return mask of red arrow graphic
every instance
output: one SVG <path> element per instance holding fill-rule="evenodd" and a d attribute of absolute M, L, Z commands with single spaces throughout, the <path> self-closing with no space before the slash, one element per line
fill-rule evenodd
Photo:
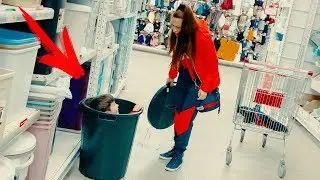
<path fill-rule="evenodd" d="M 84 75 L 84 71 L 81 66 L 79 62 L 73 47 L 67 28 L 65 27 L 63 31 L 61 39 L 62 45 L 64 49 L 63 53 L 52 40 L 48 36 L 33 18 L 25 11 L 20 7 L 19 8 L 22 12 L 22 14 L 28 25 L 30 29 L 39 39 L 41 43 L 46 50 L 49 54 L 45 55 L 40 58 L 40 62 L 49 66 L 57 68 L 65 72 L 75 79 L 78 79 Z"/>

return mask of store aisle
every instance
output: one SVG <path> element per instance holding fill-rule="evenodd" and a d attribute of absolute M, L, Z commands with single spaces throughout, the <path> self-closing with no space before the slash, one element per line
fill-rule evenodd
<path fill-rule="evenodd" d="M 232 121 L 233 112 L 241 71 L 236 68 L 220 66 L 222 81 L 221 88 L 222 104 L 222 109 L 219 115 L 215 112 L 204 114 L 199 114 L 196 120 L 189 147 L 185 155 L 183 166 L 179 171 L 171 173 L 164 170 L 167 161 L 159 160 L 158 154 L 169 149 L 172 144 L 172 129 L 162 131 L 158 131 L 151 129 L 146 116 L 146 111 L 142 116 L 139 123 L 128 169 L 125 180 L 240 180 L 274 180 L 279 179 L 277 174 L 278 166 L 282 151 L 282 142 L 278 140 L 268 139 L 266 149 L 261 148 L 261 143 L 262 135 L 247 132 L 244 143 L 239 143 L 239 132 L 236 133 L 233 143 L 233 161 L 230 167 L 225 165 L 225 151 L 229 142 L 233 126 Z M 170 60 L 169 57 L 133 51 L 129 72 L 129 79 L 127 83 L 126 90 L 122 92 L 121 97 L 142 104 L 147 108 L 149 102 L 154 92 L 165 82 Z M 320 176 L 320 171 L 318 170 L 320 159 L 320 146 L 313 141 L 303 128 L 298 125 L 295 125 L 287 143 L 287 176 L 283 179 L 292 180 L 317 180 Z M 78 165 L 77 163 L 65 179 L 68 180 L 82 180 L 86 179 L 78 171 Z"/>

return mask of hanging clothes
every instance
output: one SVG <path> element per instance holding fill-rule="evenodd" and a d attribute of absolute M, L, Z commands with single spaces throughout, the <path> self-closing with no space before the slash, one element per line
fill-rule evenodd
<path fill-rule="evenodd" d="M 159 37 L 157 33 L 153 33 L 155 34 L 152 36 L 151 46 L 159 46 L 160 45 L 159 41 Z"/>
<path fill-rule="evenodd" d="M 238 28 L 240 32 L 244 31 L 246 26 L 247 26 L 247 24 L 248 16 L 245 14 L 243 14 L 239 16 L 238 24 Z"/>
<path fill-rule="evenodd" d="M 225 23 L 226 19 L 224 15 L 223 13 L 218 21 L 218 27 L 219 29 L 223 28 L 223 27 Z"/>
<path fill-rule="evenodd" d="M 150 34 L 151 33 L 155 32 L 154 31 L 154 25 L 151 23 L 149 23 L 145 26 L 144 31 L 145 31 Z"/>
<path fill-rule="evenodd" d="M 237 41 L 240 41 L 244 39 L 244 31 L 240 32 L 237 34 Z"/>
<path fill-rule="evenodd" d="M 260 20 L 258 23 L 258 30 L 260 31 L 264 31 L 265 25 L 265 21 L 264 20 Z"/>
<path fill-rule="evenodd" d="M 233 8 L 233 0 L 224 0 L 220 7 L 221 9 L 226 10 L 232 10 Z"/>
<path fill-rule="evenodd" d="M 225 18 L 225 23 L 222 30 L 222 34 L 224 35 L 228 35 L 230 31 L 231 23 L 231 16 L 230 18 L 229 16 Z"/>

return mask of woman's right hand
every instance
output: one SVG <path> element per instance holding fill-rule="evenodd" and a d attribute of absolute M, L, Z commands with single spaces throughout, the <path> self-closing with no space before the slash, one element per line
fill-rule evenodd
<path fill-rule="evenodd" d="M 167 77 L 166 84 L 166 85 L 170 85 L 171 88 L 173 85 L 174 79 L 168 78 Z"/>

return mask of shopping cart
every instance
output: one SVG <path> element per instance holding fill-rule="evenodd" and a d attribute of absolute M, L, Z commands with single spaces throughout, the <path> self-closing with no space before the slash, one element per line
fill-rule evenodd
<path fill-rule="evenodd" d="M 272 66 L 264 64 L 257 64 L 253 65 L 245 64 L 243 68 L 237 97 L 233 121 L 235 125 L 232 134 L 231 140 L 226 152 L 226 164 L 230 166 L 232 159 L 232 141 L 235 130 L 241 130 L 241 135 L 240 142 L 243 142 L 246 130 L 263 134 L 262 139 L 262 147 L 266 147 L 267 137 L 277 138 L 284 141 L 282 160 L 281 158 L 278 173 L 279 177 L 282 178 L 286 175 L 285 150 L 286 138 L 290 133 L 294 120 L 299 108 L 297 103 L 301 97 L 310 76 L 312 76 L 312 72 L 308 72 L 300 70 L 296 70 Z"/>

